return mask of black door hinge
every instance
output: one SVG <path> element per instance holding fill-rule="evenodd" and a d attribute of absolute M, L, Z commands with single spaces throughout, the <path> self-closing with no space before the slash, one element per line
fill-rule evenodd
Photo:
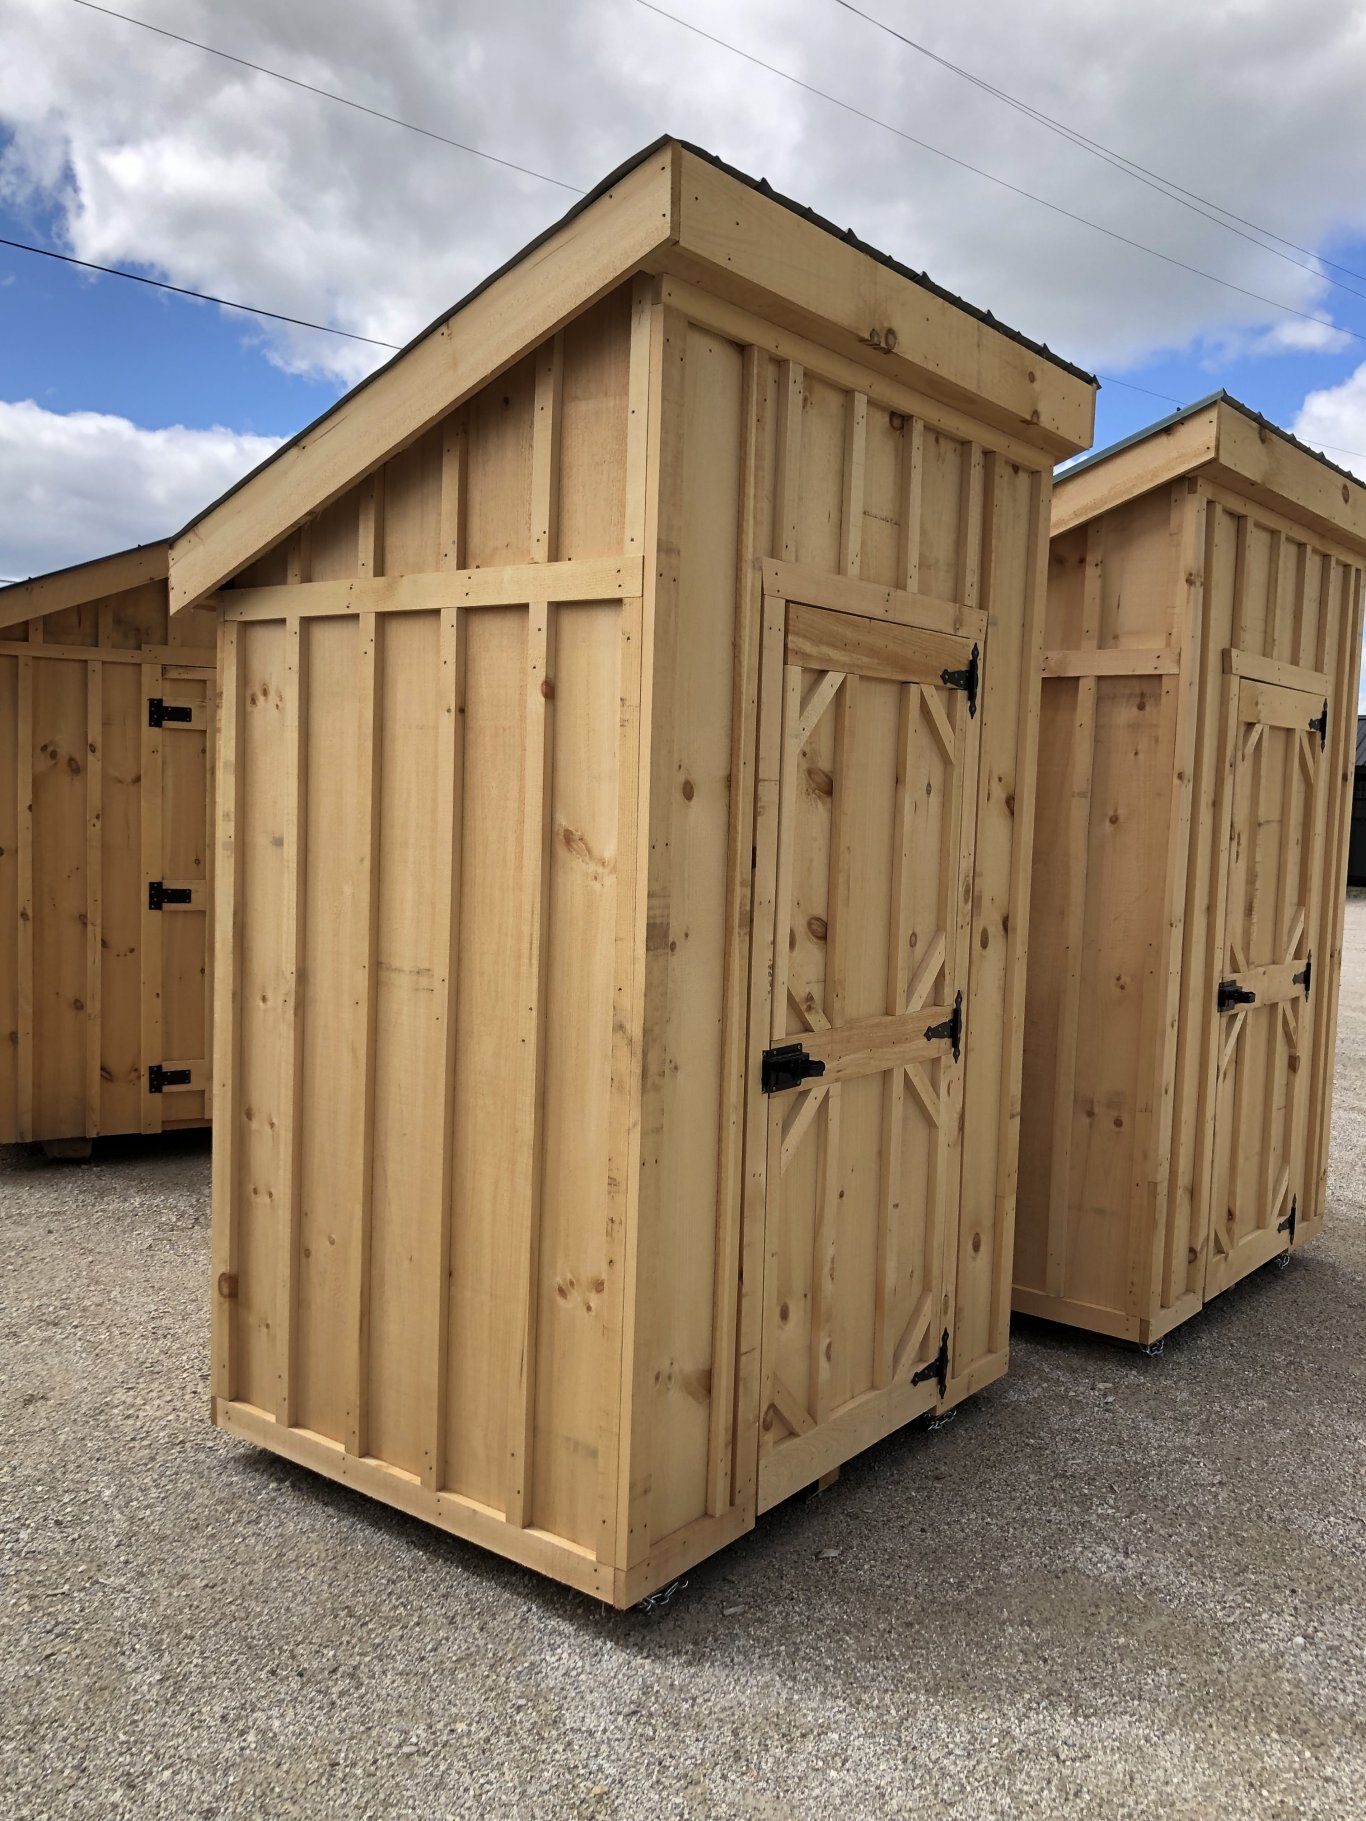
<path fill-rule="evenodd" d="M 152 1064 L 148 1071 L 148 1092 L 154 1094 L 161 1094 L 167 1087 L 189 1086 L 191 1081 L 191 1072 L 190 1068 L 168 1069 L 159 1064 Z"/>
<path fill-rule="evenodd" d="M 1292 976 L 1292 982 L 1303 986 L 1306 1002 L 1310 997 L 1312 973 L 1312 948 L 1308 953 L 1304 968 Z"/>
<path fill-rule="evenodd" d="M 1292 1196 L 1291 1208 L 1287 1217 L 1278 1223 L 1278 1232 L 1287 1234 L 1290 1246 L 1293 1246 L 1297 1221 L 1297 1197 Z"/>
<path fill-rule="evenodd" d="M 968 665 L 964 668 L 956 670 L 946 668 L 941 673 L 941 681 L 947 687 L 966 690 L 970 717 L 975 716 L 977 704 L 980 679 L 980 654 L 978 645 L 974 643 Z"/>
<path fill-rule="evenodd" d="M 1328 704 L 1325 698 L 1320 717 L 1312 718 L 1308 723 L 1308 730 L 1319 734 L 1321 751 L 1325 750 L 1328 726 Z"/>
<path fill-rule="evenodd" d="M 190 888 L 167 887 L 160 881 L 150 881 L 148 887 L 148 910 L 160 912 L 166 905 L 187 904 L 192 903 L 192 892 Z"/>
<path fill-rule="evenodd" d="M 1256 998 L 1255 992 L 1239 987 L 1234 980 L 1224 980 L 1219 983 L 1217 994 L 1217 1009 L 1220 1014 L 1226 1013 L 1238 1005 L 1254 1003 Z"/>
<path fill-rule="evenodd" d="M 938 1353 L 934 1358 L 912 1376 L 911 1384 L 915 1385 L 933 1380 L 937 1383 L 938 1396 L 942 1399 L 946 1393 L 949 1368 L 949 1332 L 946 1328 L 942 1334 Z"/>
<path fill-rule="evenodd" d="M 766 1094 L 779 1093 L 800 1085 L 806 1079 L 824 1075 L 825 1061 L 810 1057 L 799 1041 L 765 1050 L 762 1055 L 761 1076 L 762 1091 Z"/>
<path fill-rule="evenodd" d="M 950 1018 L 940 1023 L 927 1027 L 924 1034 L 927 1041 L 950 1040 L 953 1059 L 956 1063 L 960 1059 L 963 1029 L 962 993 L 960 989 L 955 996 L 954 1009 Z"/>
<path fill-rule="evenodd" d="M 148 699 L 148 726 L 154 728 L 159 728 L 168 723 L 189 723 L 192 719 L 192 708 L 187 705 L 166 704 L 162 698 L 153 697 Z"/>

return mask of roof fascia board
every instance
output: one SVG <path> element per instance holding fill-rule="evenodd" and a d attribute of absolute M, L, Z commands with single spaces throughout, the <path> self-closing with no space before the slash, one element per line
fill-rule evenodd
<path fill-rule="evenodd" d="M 1219 432 L 1218 406 L 1213 404 L 1200 413 L 1171 422 L 1147 437 L 1118 446 L 1110 456 L 1090 460 L 1073 475 L 1065 474 L 1055 480 L 1052 499 L 1051 534 L 1057 536 L 1163 484 L 1190 473 L 1214 460 L 1218 452 Z"/>
<path fill-rule="evenodd" d="M 671 142 L 649 157 L 453 315 L 437 325 L 368 384 L 358 389 L 174 540 L 170 549 L 170 608 L 174 613 L 197 603 L 402 448 L 638 268 L 656 265 L 656 256 L 676 233 L 679 147 Z"/>
<path fill-rule="evenodd" d="M 1042 448 L 1056 458 L 1088 448 L 1093 437 L 1096 387 L 927 289 L 683 149 L 678 234 L 657 263 L 665 269 L 865 365 L 874 359 L 898 379 Z"/>
<path fill-rule="evenodd" d="M 0 630 L 71 607 L 106 598 L 167 577 L 168 567 L 168 544 L 163 542 L 125 551 L 17 583 L 0 590 Z"/>
<path fill-rule="evenodd" d="M 1366 550 L 1366 488 L 1254 421 L 1228 402 L 1219 406 L 1218 447 L 1210 476 L 1229 488 L 1347 544 L 1360 553 Z"/>

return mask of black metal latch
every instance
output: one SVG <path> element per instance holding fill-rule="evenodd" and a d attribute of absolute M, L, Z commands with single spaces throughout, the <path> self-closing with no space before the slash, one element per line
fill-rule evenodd
<path fill-rule="evenodd" d="M 1293 1246 L 1297 1220 L 1297 1197 L 1292 1196 L 1291 1208 L 1287 1217 L 1278 1223 L 1278 1232 L 1287 1234 L 1291 1246 Z"/>
<path fill-rule="evenodd" d="M 192 903 L 192 892 L 190 888 L 167 887 L 160 881 L 150 881 L 148 887 L 148 907 L 150 911 L 159 912 L 167 905 L 188 904 Z"/>
<path fill-rule="evenodd" d="M 966 690 L 970 717 L 975 717 L 980 679 L 980 656 L 978 644 L 974 644 L 968 664 L 965 668 L 957 670 L 946 668 L 941 672 L 941 681 L 947 687 Z"/>
<path fill-rule="evenodd" d="M 1319 734 L 1321 751 L 1326 747 L 1326 742 L 1328 726 L 1328 704 L 1325 698 L 1320 717 L 1312 718 L 1308 723 L 1308 730 Z"/>
<path fill-rule="evenodd" d="M 160 1094 L 168 1087 L 190 1086 L 191 1072 L 190 1068 L 168 1069 L 159 1064 L 152 1064 L 148 1071 L 148 1092 L 154 1094 Z"/>
<path fill-rule="evenodd" d="M 934 1358 L 913 1375 L 910 1382 L 915 1385 L 933 1380 L 937 1383 L 938 1396 L 942 1399 L 946 1393 L 949 1367 L 949 1332 L 946 1328 L 942 1334 L 938 1353 Z"/>
<path fill-rule="evenodd" d="M 148 726 L 154 728 L 159 728 L 168 723 L 189 723 L 192 719 L 192 708 L 187 705 L 166 704 L 162 698 L 152 697 L 148 701 Z"/>
<path fill-rule="evenodd" d="M 960 1057 L 963 1027 L 962 994 L 960 989 L 955 996 L 954 1009 L 950 1018 L 940 1023 L 927 1027 L 924 1034 L 927 1041 L 947 1040 L 951 1042 L 953 1059 L 956 1063 Z"/>
<path fill-rule="evenodd" d="M 1310 998 L 1312 971 L 1312 948 L 1308 953 L 1304 968 L 1292 976 L 1293 984 L 1303 985 L 1306 1001 Z"/>
<path fill-rule="evenodd" d="M 762 1054 L 761 1075 L 762 1091 L 766 1094 L 779 1093 L 800 1085 L 806 1079 L 824 1075 L 825 1061 L 810 1057 L 800 1041 L 766 1049 Z"/>
<path fill-rule="evenodd" d="M 1252 990 L 1240 988 L 1234 980 L 1224 980 L 1219 983 L 1217 994 L 1217 1009 L 1220 1014 L 1226 1013 L 1238 1005 L 1255 1003 L 1256 995 Z"/>

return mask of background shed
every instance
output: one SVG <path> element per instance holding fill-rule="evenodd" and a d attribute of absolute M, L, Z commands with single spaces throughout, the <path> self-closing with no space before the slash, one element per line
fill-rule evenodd
<path fill-rule="evenodd" d="M 1025 1088 L 1014 1306 L 1148 1343 L 1251 1270 L 1318 1231 L 1324 1212 L 1361 643 L 1366 487 L 1223 394 L 1215 395 L 1062 475 L 1054 495 L 1027 1002 Z"/>
<path fill-rule="evenodd" d="M 170 587 L 178 604 L 217 592 L 223 697 L 217 955 L 214 1412 L 224 1428 L 619 1604 L 628 1604 L 754 1524 L 756 1514 L 914 1416 L 974 1392 L 1006 1368 L 1037 680 L 1052 460 L 1090 437 L 1091 379 L 696 150 L 665 140 L 616 173 L 561 225 L 175 540 Z"/>
<path fill-rule="evenodd" d="M 1351 826 L 1347 879 L 1348 886 L 1355 888 L 1366 887 L 1366 715 L 1358 715 L 1357 724 Z"/>
<path fill-rule="evenodd" d="M 159 1130 L 208 1120 L 211 993 L 207 954 L 214 688 L 213 617 L 200 613 L 168 618 L 166 543 L 114 555 L 0 590 L 0 1032 L 0 1142 L 36 1140 L 77 1153 L 96 1136 Z"/>

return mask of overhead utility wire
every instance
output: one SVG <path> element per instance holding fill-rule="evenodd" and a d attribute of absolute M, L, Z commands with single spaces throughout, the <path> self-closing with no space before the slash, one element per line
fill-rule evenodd
<path fill-rule="evenodd" d="M 398 345 L 336 327 L 307 320 L 159 280 L 137 273 L 80 259 L 73 256 L 6 237 L 0 236 L 0 245 L 103 274 L 114 276 L 174 294 L 215 304 L 225 308 L 349 339 L 397 352 Z"/>
<path fill-rule="evenodd" d="M 835 4 L 944 68 L 1151 189 L 1265 251 L 1355 296 L 1366 297 L 1366 293 L 1341 283 L 1319 268 L 1326 264 L 1366 283 L 1366 274 L 1325 259 L 1321 255 L 1157 173 L 1004 90 L 846 0 L 835 0 Z M 1280 250 L 1288 247 L 1316 263 L 1308 264 Z M 1280 246 L 1266 245 L 1268 239 L 1280 242 Z"/>
<path fill-rule="evenodd" d="M 795 76 L 669 12 L 649 0 L 636 0 L 637 4 L 811 94 L 906 141 L 1071 221 L 1085 226 L 1109 238 L 1247 298 L 1322 327 L 1330 327 L 1358 341 L 1366 342 L 1366 334 L 1342 325 L 1326 323 L 1324 318 L 1254 291 L 1145 244 L 1042 197 L 911 134 Z"/>
<path fill-rule="evenodd" d="M 558 187 L 576 195 L 587 193 L 578 186 L 392 115 L 353 99 L 135 17 L 98 4 L 93 0 L 73 0 L 77 5 L 136 26 L 303 90 L 502 167 Z"/>

